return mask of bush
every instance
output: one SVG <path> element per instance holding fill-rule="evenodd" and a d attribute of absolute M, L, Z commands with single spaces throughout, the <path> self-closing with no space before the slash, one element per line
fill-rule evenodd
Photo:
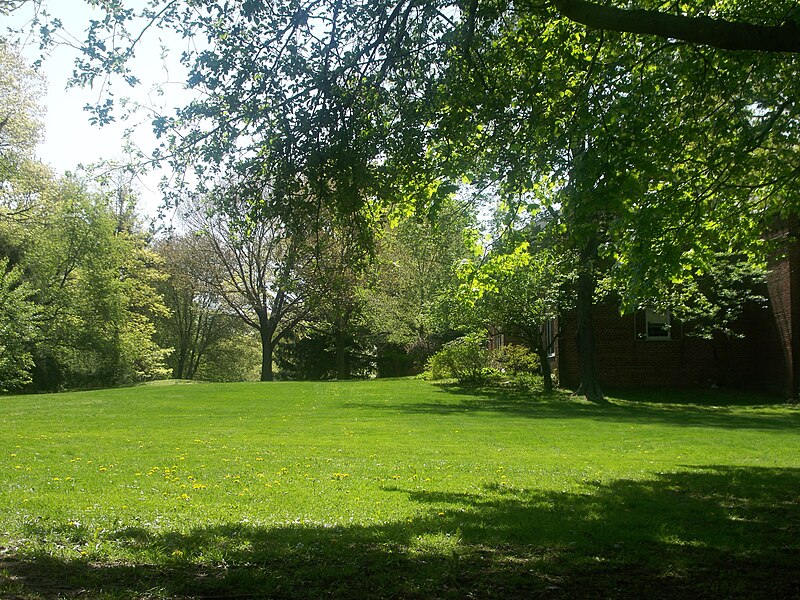
<path fill-rule="evenodd" d="M 514 378 L 513 383 L 514 387 L 518 388 L 527 392 L 541 392 L 544 388 L 543 383 L 543 379 L 541 375 L 529 373 L 521 373 Z"/>
<path fill-rule="evenodd" d="M 515 377 L 521 374 L 525 374 L 538 373 L 540 369 L 540 362 L 539 357 L 524 346 L 516 345 L 505 345 L 491 352 L 490 360 L 492 365 L 501 372 Z"/>
<path fill-rule="evenodd" d="M 429 359 L 427 366 L 427 374 L 432 379 L 456 378 L 460 382 L 468 382 L 483 381 L 489 373 L 484 371 L 490 369 L 489 353 L 486 347 L 486 337 L 479 333 L 473 333 L 449 342 L 443 346 L 441 350 Z"/>

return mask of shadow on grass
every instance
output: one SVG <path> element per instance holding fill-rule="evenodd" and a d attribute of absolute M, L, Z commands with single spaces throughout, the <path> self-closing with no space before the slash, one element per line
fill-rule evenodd
<path fill-rule="evenodd" d="M 421 504 L 422 515 L 414 520 L 366 526 L 329 527 L 307 524 L 268 527 L 232 523 L 191 530 L 162 532 L 133 527 L 107 533 L 105 540 L 132 558 L 127 564 L 100 558 L 64 558 L 22 549 L 0 560 L 0 592 L 11 598 L 388 598 L 649 597 L 799 597 L 800 589 L 796 568 L 800 561 L 800 469 L 708 467 L 659 476 L 649 481 L 619 480 L 584 494 L 527 491 L 492 485 L 469 493 L 438 492 L 398 487 L 387 489 Z M 28 532 L 28 539 L 58 538 L 60 532 L 39 526 Z M 63 543 L 77 545 L 74 538 Z"/>
<path fill-rule="evenodd" d="M 660 390 L 627 390 L 614 393 L 606 404 L 594 404 L 560 389 L 549 393 L 502 386 L 483 386 L 449 383 L 433 384 L 440 392 L 436 401 L 425 400 L 421 401 L 361 404 L 349 405 L 353 409 L 386 410 L 418 414 L 452 414 L 498 412 L 520 417 L 568 419 L 577 418 L 634 423 L 662 423 L 679 426 L 695 426 L 742 429 L 797 430 L 800 426 L 800 409 L 775 401 L 769 397 L 717 390 L 688 391 Z M 776 408 L 784 406 L 785 410 L 745 411 L 747 407 Z"/>

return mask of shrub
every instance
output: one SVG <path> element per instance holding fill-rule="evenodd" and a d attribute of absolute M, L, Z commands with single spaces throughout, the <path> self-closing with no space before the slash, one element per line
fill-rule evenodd
<path fill-rule="evenodd" d="M 516 345 L 506 345 L 492 351 L 490 357 L 492 365 L 500 371 L 504 373 L 515 377 L 521 374 L 537 373 L 540 368 L 540 364 L 539 357 L 524 346 Z"/>
<path fill-rule="evenodd" d="M 543 389 L 543 379 L 541 375 L 530 373 L 521 373 L 514 378 L 513 383 L 515 387 L 528 392 L 541 392 Z"/>
<path fill-rule="evenodd" d="M 473 333 L 449 342 L 443 346 L 441 350 L 429 359 L 427 367 L 428 376 L 432 379 L 456 378 L 459 382 L 480 381 L 484 380 L 485 370 L 490 368 L 489 353 L 485 347 L 486 341 L 485 336 L 479 333 Z"/>

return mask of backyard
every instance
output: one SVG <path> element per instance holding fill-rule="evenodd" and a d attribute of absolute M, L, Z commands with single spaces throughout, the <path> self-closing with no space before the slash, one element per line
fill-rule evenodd
<path fill-rule="evenodd" d="M 610 406 L 599 406 L 560 392 L 545 394 L 501 388 L 467 388 L 412 379 L 351 382 L 214 384 L 167 382 L 113 390 L 0 397 L 0 597 L 12 599 L 63 598 L 332 598 L 599 597 L 798 597 L 800 589 L 796 568 L 800 561 L 800 415 L 797 407 L 731 391 L 610 393 Z"/>

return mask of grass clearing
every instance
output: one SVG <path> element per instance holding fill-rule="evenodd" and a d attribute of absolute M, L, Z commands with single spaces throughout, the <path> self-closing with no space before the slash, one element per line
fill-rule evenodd
<path fill-rule="evenodd" d="M 543 397 L 506 390 L 479 390 L 406 379 L 359 382 L 152 385 L 116 390 L 0 398 L 0 598 L 13 598 L 428 597 L 608 597 L 697 595 L 709 597 L 800 596 L 796 567 L 800 560 L 800 410 L 738 394 L 706 392 L 618 394 L 610 407 L 598 407 L 560 393 Z"/>

